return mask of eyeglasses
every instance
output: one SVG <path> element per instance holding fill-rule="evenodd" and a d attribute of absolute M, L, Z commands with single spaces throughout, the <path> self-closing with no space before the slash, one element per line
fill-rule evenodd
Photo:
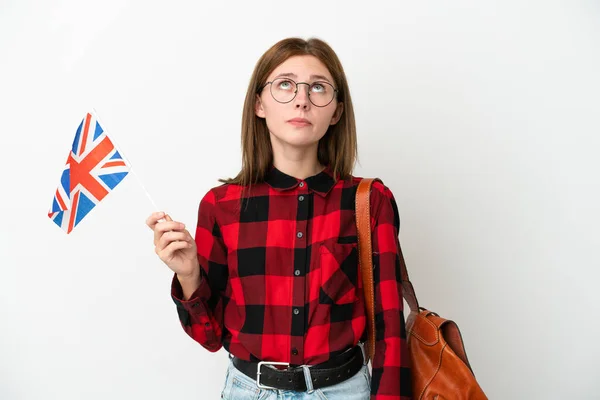
<path fill-rule="evenodd" d="M 291 79 L 287 78 L 278 78 L 274 80 L 267 82 L 264 86 L 260 88 L 259 93 L 268 85 L 270 85 L 270 91 L 273 98 L 280 103 L 289 103 L 296 97 L 298 90 L 298 86 L 304 84 L 308 86 L 308 97 L 311 103 L 318 107 L 324 107 L 330 104 L 334 99 L 338 90 L 334 86 L 327 82 L 321 81 L 314 82 L 310 84 L 305 82 L 301 82 L 297 83 Z"/>

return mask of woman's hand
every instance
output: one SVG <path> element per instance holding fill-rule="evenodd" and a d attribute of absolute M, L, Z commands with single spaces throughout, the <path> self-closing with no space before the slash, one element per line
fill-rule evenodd
<path fill-rule="evenodd" d="M 154 231 L 154 238 L 155 252 L 164 263 L 181 279 L 198 279 L 200 273 L 197 255 L 197 247 L 194 239 L 182 223 L 172 220 L 170 216 L 162 212 L 155 212 L 150 215 L 146 221 L 147 226 Z M 158 221 L 164 217 L 165 221 Z"/>

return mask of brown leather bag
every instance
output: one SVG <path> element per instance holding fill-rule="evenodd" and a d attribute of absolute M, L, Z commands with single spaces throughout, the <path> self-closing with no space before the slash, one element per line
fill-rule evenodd
<path fill-rule="evenodd" d="M 455 322 L 442 318 L 437 314 L 419 306 L 413 285 L 410 281 L 400 247 L 398 247 L 401 268 L 403 296 L 411 309 L 406 321 L 407 340 L 411 371 L 411 383 L 414 399 L 453 400 L 487 400 L 486 396 L 477 382 L 467 357 L 459 328 Z M 363 178 L 359 184 L 356 195 L 356 218 L 359 247 L 359 261 L 365 296 L 367 316 L 368 341 L 365 348 L 368 358 L 372 359 L 375 349 L 375 303 L 373 279 L 373 265 L 371 235 L 370 196 L 372 182 L 382 180 L 375 178 Z"/>

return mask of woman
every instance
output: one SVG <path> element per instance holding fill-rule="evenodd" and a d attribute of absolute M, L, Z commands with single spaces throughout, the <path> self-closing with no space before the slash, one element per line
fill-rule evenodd
<path fill-rule="evenodd" d="M 243 166 L 239 175 L 208 191 L 200 202 L 195 236 L 163 212 L 153 213 L 146 223 L 153 230 L 156 253 L 174 273 L 171 293 L 185 332 L 210 352 L 217 352 L 222 346 L 230 353 L 230 363 L 221 397 L 225 399 L 408 399 L 411 395 L 399 266 L 402 259 L 398 242 L 399 217 L 395 200 L 389 189 L 381 183 L 374 184 L 371 196 L 377 331 L 376 350 L 372 363 L 372 377 L 363 358 L 362 342 L 366 341 L 364 299 L 358 265 L 354 200 L 359 179 L 350 175 L 356 159 L 356 135 L 353 108 L 345 74 L 336 53 L 322 40 L 289 38 L 276 43 L 257 62 L 245 100 L 242 127 Z"/>

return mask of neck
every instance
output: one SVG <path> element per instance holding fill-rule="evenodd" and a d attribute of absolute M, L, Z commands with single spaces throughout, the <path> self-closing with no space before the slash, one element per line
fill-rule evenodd
<path fill-rule="evenodd" d="M 286 174 L 302 180 L 315 175 L 323 171 L 325 167 L 318 162 L 316 151 L 315 153 L 300 155 L 297 157 L 293 157 L 281 155 L 274 153 L 273 158 L 273 164 L 275 168 Z"/>

